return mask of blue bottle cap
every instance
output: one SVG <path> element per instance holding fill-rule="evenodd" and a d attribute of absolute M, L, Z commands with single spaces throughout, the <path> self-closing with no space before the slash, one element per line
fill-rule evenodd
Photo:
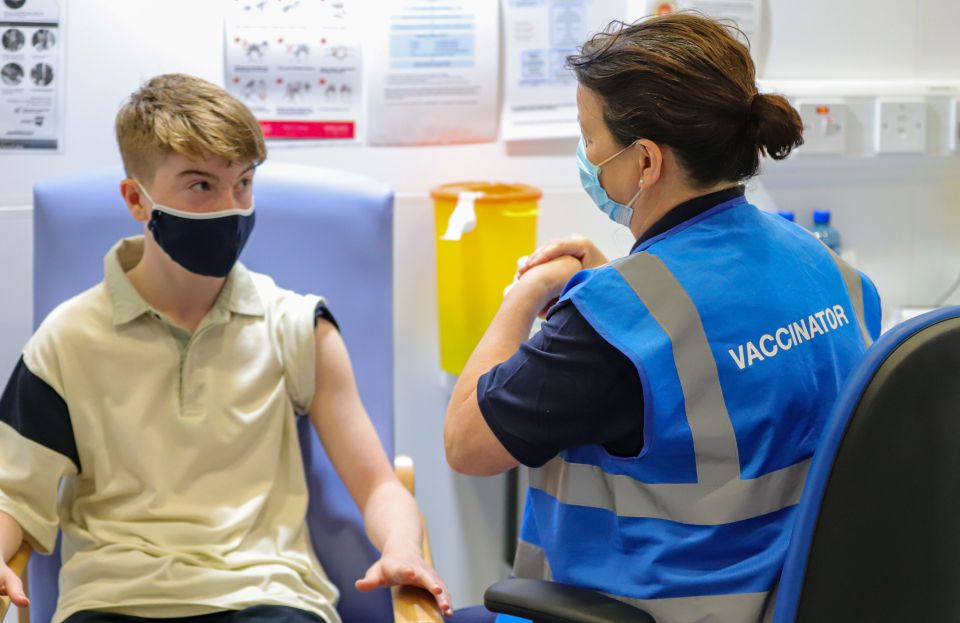
<path fill-rule="evenodd" d="M 794 212 L 790 211 L 778 211 L 777 214 L 783 218 L 791 222 L 795 222 L 796 218 Z"/>
<path fill-rule="evenodd" d="M 830 211 L 824 210 L 818 210 L 813 212 L 813 222 L 816 224 L 829 224 L 831 215 Z"/>

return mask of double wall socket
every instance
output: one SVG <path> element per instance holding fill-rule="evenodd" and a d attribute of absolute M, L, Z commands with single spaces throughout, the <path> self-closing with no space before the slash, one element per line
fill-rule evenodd
<path fill-rule="evenodd" d="M 881 98 L 876 101 L 875 132 L 875 149 L 879 154 L 902 153 L 923 153 L 926 148 L 927 118 L 927 105 L 925 100 L 921 98 Z"/>

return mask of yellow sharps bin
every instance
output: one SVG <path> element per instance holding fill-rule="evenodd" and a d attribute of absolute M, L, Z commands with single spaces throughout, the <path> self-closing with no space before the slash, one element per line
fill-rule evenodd
<path fill-rule="evenodd" d="M 452 374 L 459 374 L 502 302 L 504 291 L 516 274 L 518 259 L 533 252 L 535 248 L 538 205 L 542 193 L 537 187 L 521 184 L 486 182 L 458 182 L 435 187 L 431 192 L 434 203 L 437 250 L 437 278 L 441 369 Z"/>

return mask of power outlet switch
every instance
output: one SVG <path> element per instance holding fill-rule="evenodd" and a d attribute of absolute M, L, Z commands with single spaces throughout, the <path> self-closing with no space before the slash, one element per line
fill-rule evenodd
<path fill-rule="evenodd" d="M 876 130 L 875 135 L 876 151 L 881 154 L 900 153 L 922 153 L 926 150 L 927 105 L 924 99 L 878 99 L 876 106 Z"/>

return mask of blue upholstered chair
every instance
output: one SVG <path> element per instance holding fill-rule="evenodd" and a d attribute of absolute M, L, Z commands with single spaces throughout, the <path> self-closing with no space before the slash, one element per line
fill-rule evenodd
<path fill-rule="evenodd" d="M 240 260 L 252 270 L 268 274 L 282 287 L 325 296 L 339 323 L 354 366 L 360 394 L 389 456 L 394 457 L 393 400 L 392 254 L 393 196 L 391 189 L 372 179 L 342 172 L 302 166 L 267 163 L 257 173 L 255 187 L 258 215 L 257 226 Z M 124 176 L 120 167 L 71 177 L 45 180 L 34 187 L 34 317 L 36 326 L 57 304 L 102 280 L 102 257 L 119 238 L 142 233 L 142 225 L 131 218 L 119 193 L 119 182 Z M 361 516 L 322 448 L 307 418 L 300 418 L 300 436 L 310 492 L 309 527 L 317 555 L 330 579 L 341 589 L 339 610 L 346 623 L 393 620 L 390 592 L 358 593 L 352 584 L 378 556 L 364 533 Z M 28 567 L 31 623 L 49 623 L 56 605 L 59 551 L 52 556 L 33 556 Z M 404 589 L 399 610 L 421 613 L 431 609 L 427 593 Z"/>
<path fill-rule="evenodd" d="M 960 621 L 960 394 L 960 307 L 949 307 L 920 316 L 893 328 L 876 342 L 848 380 L 827 423 L 809 472 L 777 593 L 773 623 L 845 623 L 865 621 Z M 533 580 L 507 580 L 489 588 L 484 598 L 488 609 L 531 618 L 540 623 L 653 622 L 647 613 L 592 591 Z"/>

